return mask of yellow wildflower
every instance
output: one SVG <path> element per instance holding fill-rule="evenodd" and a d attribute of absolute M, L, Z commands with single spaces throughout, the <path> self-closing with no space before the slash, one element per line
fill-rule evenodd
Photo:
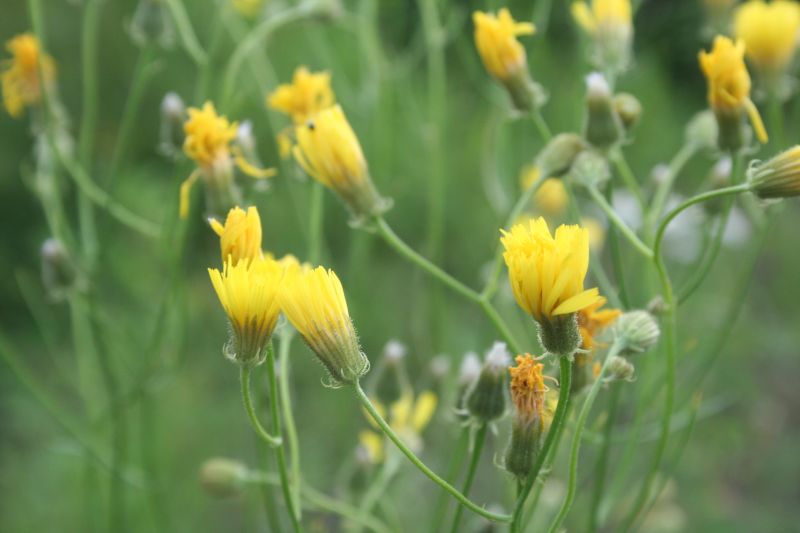
<path fill-rule="evenodd" d="M 744 63 L 745 43 L 741 40 L 733 41 L 723 36 L 717 36 L 714 40 L 713 47 L 710 53 L 703 50 L 699 54 L 699 60 L 701 68 L 707 79 L 708 85 L 708 100 L 718 119 L 727 117 L 731 117 L 737 121 L 742 111 L 746 111 L 749 116 L 757 137 L 762 143 L 766 143 L 768 139 L 763 123 L 757 109 L 750 98 L 751 79 Z"/>
<path fill-rule="evenodd" d="M 12 54 L 12 59 L 3 63 L 0 79 L 2 86 L 4 108 L 14 118 L 20 117 L 25 107 L 36 105 L 41 101 L 42 93 L 42 87 L 40 81 L 40 69 L 43 76 L 45 86 L 49 86 L 55 78 L 55 66 L 51 57 L 41 51 L 39 43 L 36 37 L 28 32 L 14 37 L 6 43 L 6 49 Z"/>
<path fill-rule="evenodd" d="M 605 297 L 601 297 L 591 305 L 578 312 L 578 323 L 582 339 L 582 344 L 581 348 L 585 350 L 592 350 L 597 344 L 595 337 L 604 329 L 613 323 L 622 313 L 620 309 L 599 309 L 606 304 L 607 300 Z"/>
<path fill-rule="evenodd" d="M 541 185 L 538 191 L 535 193 L 533 201 L 538 211 L 550 216 L 557 217 L 563 215 L 569 200 L 568 194 L 562 180 L 555 178 L 547 178 Z"/>
<path fill-rule="evenodd" d="M 287 269 L 281 297 L 281 307 L 286 316 L 327 369 L 335 383 L 354 383 L 369 370 L 369 361 L 360 350 L 356 333 L 348 309 L 341 283 L 335 273 L 322 267 L 316 269 L 306 268 Z"/>
<path fill-rule="evenodd" d="M 223 264 L 229 260 L 235 265 L 241 260 L 251 261 L 262 257 L 261 245 L 262 237 L 262 228 L 258 210 L 251 205 L 246 212 L 238 206 L 229 211 L 224 225 L 212 218 L 209 222 L 212 229 L 220 238 L 220 244 Z"/>
<path fill-rule="evenodd" d="M 334 105 L 335 99 L 331 86 L 331 75 L 327 72 L 311 73 L 306 66 L 300 66 L 294 71 L 292 83 L 281 85 L 267 97 L 268 106 L 289 115 L 296 124 L 300 124 L 309 119 L 315 114 Z"/>
<path fill-rule="evenodd" d="M 222 160 L 227 160 L 230 156 L 230 145 L 236 137 L 237 122 L 230 123 L 226 117 L 218 114 L 213 103 L 207 101 L 201 109 L 195 108 L 188 108 L 189 117 L 184 126 L 185 137 L 184 150 L 187 156 L 194 160 L 200 167 L 210 167 Z"/>
<path fill-rule="evenodd" d="M 572 3 L 571 9 L 573 16 L 578 24 L 588 33 L 594 35 L 601 31 L 603 27 L 620 27 L 630 29 L 632 22 L 632 13 L 630 0 L 591 0 L 591 7 L 583 0 Z"/>
<path fill-rule="evenodd" d="M 475 27 L 475 32 L 474 36 L 477 49 L 487 71 L 498 80 L 504 81 L 516 76 L 526 68 L 526 55 L 525 50 L 515 37 L 523 35 L 531 35 L 535 33 L 535 26 L 531 23 L 524 23 L 515 21 L 507 8 L 503 8 L 496 14 L 478 11 L 473 12 L 473 20 Z"/>
<path fill-rule="evenodd" d="M 770 199 L 800 196 L 800 146 L 795 146 L 766 161 L 754 163 L 748 171 L 748 182 L 753 192 L 761 198 Z"/>
<path fill-rule="evenodd" d="M 276 325 L 280 310 L 279 303 L 279 291 L 283 276 L 283 270 L 277 262 L 270 258 L 258 259 L 251 262 L 241 261 L 234 266 L 230 255 L 222 272 L 216 269 L 208 270 L 214 288 L 222 306 L 228 316 L 231 327 L 231 337 L 224 350 L 227 357 L 242 364 L 251 365 L 263 362 L 266 347 Z"/>
<path fill-rule="evenodd" d="M 800 26 L 800 6 L 796 1 L 778 0 L 769 3 L 759 0 L 752 0 L 738 6 L 734 16 L 734 33 L 737 39 L 744 41 L 748 58 L 758 70 L 768 75 L 774 75 L 783 71 L 790 62 L 795 52 Z"/>
<path fill-rule="evenodd" d="M 295 158 L 307 173 L 322 184 L 338 193 L 357 216 L 378 214 L 387 208 L 386 201 L 379 197 L 370 178 L 366 161 L 359 142 L 339 105 L 318 112 L 315 116 L 296 128 L 297 145 L 293 151 Z"/>

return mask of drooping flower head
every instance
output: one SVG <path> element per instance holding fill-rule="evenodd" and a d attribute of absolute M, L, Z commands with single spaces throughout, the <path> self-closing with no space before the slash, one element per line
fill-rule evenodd
<path fill-rule="evenodd" d="M 230 260 L 234 266 L 243 260 L 248 262 L 262 257 L 262 228 L 258 210 L 252 205 L 246 212 L 238 206 L 230 210 L 225 221 L 224 225 L 212 218 L 209 222 L 212 229 L 220 238 L 220 245 L 223 264 Z"/>
<path fill-rule="evenodd" d="M 478 11 L 473 12 L 473 20 L 475 28 L 474 38 L 480 56 L 487 71 L 498 80 L 504 81 L 516 76 L 522 71 L 526 69 L 526 55 L 525 50 L 517 40 L 517 36 L 535 34 L 535 26 L 531 23 L 515 21 L 507 8 L 503 8 L 496 14 Z"/>
<path fill-rule="evenodd" d="M 746 111 L 750 119 L 758 139 L 763 143 L 767 142 L 767 134 L 758 111 L 750 98 L 751 79 L 744 63 L 745 45 L 744 41 L 738 39 L 735 43 L 730 39 L 723 36 L 717 36 L 714 40 L 712 52 L 700 51 L 699 56 L 700 65 L 708 83 L 708 101 L 718 118 L 720 129 L 720 135 L 724 134 L 726 128 L 731 127 L 725 122 L 726 118 L 738 122 L 742 113 Z"/>
<path fill-rule="evenodd" d="M 270 258 L 257 259 L 251 262 L 243 261 L 233 265 L 230 255 L 221 273 L 218 269 L 209 269 L 209 275 L 220 302 L 228 317 L 231 328 L 231 336 L 223 351 L 227 357 L 243 365 L 254 365 L 263 362 L 266 348 L 276 325 L 280 310 L 278 298 L 283 277 L 283 268 L 274 260 Z"/>
<path fill-rule="evenodd" d="M 4 108 L 14 118 L 19 118 L 25 108 L 40 103 L 42 95 L 42 86 L 40 78 L 40 70 L 46 86 L 52 83 L 55 78 L 55 66 L 51 57 L 42 51 L 39 43 L 36 37 L 29 33 L 24 33 L 13 38 L 6 43 L 6 50 L 12 54 L 11 59 L 0 64 L 0 79 L 2 86 Z"/>
<path fill-rule="evenodd" d="M 762 199 L 774 199 L 800 196 L 800 146 L 795 146 L 767 160 L 755 162 L 748 171 L 748 182 L 753 192 Z"/>
<path fill-rule="evenodd" d="M 738 7 L 734 16 L 734 35 L 745 43 L 747 57 L 758 70 L 768 76 L 773 76 L 782 72 L 790 62 L 797 47 L 800 28 L 800 6 L 797 2 L 785 0 L 776 0 L 769 3 L 759 0 L 752 0 L 742 4 Z"/>
<path fill-rule="evenodd" d="M 327 369 L 335 384 L 355 382 L 369 370 L 369 361 L 360 349 L 341 283 L 335 273 L 322 267 L 313 268 L 301 267 L 287 270 L 281 294 L 281 307 L 286 316 Z"/>
<path fill-rule="evenodd" d="M 379 196 L 373 185 L 369 175 L 367 164 L 358 139 L 346 118 L 340 106 L 336 105 L 317 113 L 303 124 L 296 127 L 297 146 L 293 150 L 295 158 L 307 173 L 328 188 L 336 192 L 347 204 L 356 216 L 366 216 L 380 213 L 387 208 L 387 202 Z"/>
<path fill-rule="evenodd" d="M 292 82 L 288 84 L 282 84 L 269 95 L 267 99 L 268 106 L 289 115 L 295 124 L 301 124 L 317 113 L 334 105 L 335 99 L 331 86 L 331 75 L 327 72 L 310 72 L 306 66 L 300 66 L 294 72 Z"/>

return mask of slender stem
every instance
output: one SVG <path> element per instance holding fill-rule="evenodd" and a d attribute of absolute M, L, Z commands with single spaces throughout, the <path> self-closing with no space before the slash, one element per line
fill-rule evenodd
<path fill-rule="evenodd" d="M 574 432 L 570 450 L 569 471 L 566 495 L 559 511 L 548 529 L 549 533 L 556 533 L 566 517 L 574 501 L 577 488 L 577 475 L 578 463 L 582 434 L 591 409 L 603 383 L 604 376 L 610 362 L 617 354 L 622 346 L 619 342 L 615 342 L 607 354 L 599 375 L 593 383 L 579 413 Z"/>
<path fill-rule="evenodd" d="M 399 467 L 399 456 L 389 456 L 382 465 L 376 477 L 372 480 L 368 489 L 361 500 L 358 512 L 362 520 L 353 529 L 353 533 L 360 533 L 363 519 L 371 514 L 372 510 L 381 498 L 386 492 Z"/>
<path fill-rule="evenodd" d="M 507 341 L 512 351 L 519 353 L 519 344 L 497 311 L 491 303 L 474 290 L 457 280 L 427 259 L 423 257 L 411 248 L 395 234 L 383 217 L 376 217 L 375 221 L 378 232 L 385 242 L 395 249 L 398 253 L 453 290 L 464 297 L 478 304 Z"/>
<path fill-rule="evenodd" d="M 552 134 L 545 120 L 541 113 L 541 111 L 537 106 L 530 114 L 531 118 L 535 125 L 542 141 L 547 142 L 552 139 Z"/>
<path fill-rule="evenodd" d="M 723 238 L 726 226 L 727 216 L 722 215 L 718 218 L 716 226 L 713 231 L 713 236 L 710 242 L 704 248 L 705 251 L 699 264 L 691 270 L 691 276 L 678 291 L 678 295 L 677 300 L 679 305 L 683 304 L 701 285 L 710 271 L 721 248 Z"/>
<path fill-rule="evenodd" d="M 619 216 L 599 190 L 593 186 L 588 186 L 587 190 L 594 201 L 604 212 L 609 219 L 618 229 L 623 236 L 632 244 L 634 248 L 646 258 L 653 259 L 653 251 L 643 242 L 639 238 L 635 233 Z"/>
<path fill-rule="evenodd" d="M 611 438 L 613 431 L 621 393 L 621 382 L 613 383 L 611 387 L 608 410 L 604 428 L 601 447 L 598 454 L 594 479 L 594 485 L 589 516 L 589 524 L 587 529 L 588 533 L 592 533 L 598 530 L 599 522 L 599 518 L 600 506 L 605 487 L 605 482 L 608 469 L 608 464 L 611 448 Z"/>
<path fill-rule="evenodd" d="M 635 197 L 643 213 L 646 208 L 645 200 L 640 186 L 621 149 L 614 149 L 610 155 L 610 159 L 615 166 L 620 177 L 625 185 Z"/>
<path fill-rule="evenodd" d="M 280 399 L 283 421 L 285 426 L 286 440 L 288 445 L 291 477 L 290 478 L 293 498 L 297 511 L 298 519 L 302 519 L 302 508 L 300 500 L 301 482 L 300 456 L 299 441 L 293 414 L 289 383 L 290 367 L 290 349 L 294 331 L 287 325 L 283 329 L 279 341 L 279 363 L 280 367 L 279 380 Z"/>
<path fill-rule="evenodd" d="M 508 522 L 512 516 L 490 512 L 471 501 L 455 488 L 425 465 L 391 428 L 378 412 L 362 388 L 359 382 L 354 382 L 353 388 L 359 401 L 386 435 L 409 460 L 425 475 L 448 492 L 464 506 L 473 512 L 489 520 L 497 522 Z"/>
<path fill-rule="evenodd" d="M 468 447 L 470 433 L 467 427 L 462 429 L 455 448 L 452 452 L 446 475 L 446 479 L 449 483 L 453 484 L 461 466 Z M 429 529 L 429 533 L 439 533 L 444 519 L 448 509 L 450 500 L 449 500 L 447 491 L 441 490 L 435 506 L 434 518 Z"/>
<path fill-rule="evenodd" d="M 569 403 L 572 377 L 572 363 L 569 357 L 560 357 L 560 376 L 558 405 L 543 445 L 537 457 L 530 474 L 523 485 L 516 502 L 512 519 L 511 532 L 519 531 L 526 499 L 537 479 L 544 463 L 553 446 L 557 436 L 560 432 L 564 424 Z"/>
<path fill-rule="evenodd" d="M 645 217 L 645 236 L 649 239 L 652 235 L 652 231 L 663 211 L 675 181 L 680 172 L 688 162 L 698 151 L 697 145 L 689 143 L 682 146 L 670 162 L 668 166 L 668 171 L 658 186 L 653 198 L 650 208 Z"/>
<path fill-rule="evenodd" d="M 181 0 L 164 0 L 167 6 L 177 29 L 177 32 L 184 49 L 198 66 L 203 66 L 208 60 L 207 55 L 200 45 L 185 9 Z"/>
<path fill-rule="evenodd" d="M 471 487 L 473 483 L 486 438 L 488 425 L 484 423 L 477 429 L 472 445 L 472 456 L 462 488 L 461 493 L 468 497 Z M 450 530 L 453 533 L 459 532 L 459 526 L 464 507 L 459 506 L 456 510 Z"/>
<path fill-rule="evenodd" d="M 240 374 L 241 390 L 243 402 L 248 419 L 252 427 L 260 438 L 271 447 L 274 448 L 281 446 L 282 440 L 280 436 L 274 436 L 268 433 L 261 424 L 254 409 L 250 392 L 250 387 L 251 367 L 243 365 L 240 368 Z"/>
<path fill-rule="evenodd" d="M 286 505 L 289 512 L 292 528 L 295 533 L 299 533 L 303 531 L 299 517 L 299 502 L 294 502 L 292 498 L 292 493 L 286 465 L 285 451 L 284 446 L 280 445 L 276 447 L 276 462 L 281 483 L 281 486 Z M 279 435 L 281 434 L 281 421 L 279 412 L 278 387 L 275 370 L 275 358 L 272 342 L 269 342 L 267 349 L 267 357 L 266 361 L 269 389 L 270 387 L 270 410 L 273 430 Z"/>
<path fill-rule="evenodd" d="M 321 253 L 322 233 L 322 229 L 324 217 L 324 186 L 315 180 L 312 184 L 311 195 L 309 209 L 309 231 L 308 254 L 307 260 L 314 265 L 319 262 Z"/>
<path fill-rule="evenodd" d="M 610 253 L 616 283 L 618 288 L 619 298 L 624 308 L 629 308 L 631 300 L 628 291 L 628 281 L 623 264 L 624 263 L 620 246 L 618 232 L 612 224 L 607 233 L 608 246 Z M 610 182 L 606 185 L 605 196 L 608 203 L 612 202 L 613 194 L 613 186 Z"/>

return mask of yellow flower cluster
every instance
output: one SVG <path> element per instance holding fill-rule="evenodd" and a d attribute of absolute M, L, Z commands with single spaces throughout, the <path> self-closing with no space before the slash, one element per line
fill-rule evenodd
<path fill-rule="evenodd" d="M 503 8 L 496 14 L 477 11 L 473 13 L 473 20 L 475 28 L 475 43 L 486 70 L 493 76 L 499 80 L 504 81 L 516 76 L 526 68 L 526 55 L 525 50 L 515 37 L 523 35 L 531 35 L 535 33 L 535 26 L 531 23 L 515 21 L 507 8 Z"/>
<path fill-rule="evenodd" d="M 745 44 L 747 57 L 758 70 L 768 76 L 780 74 L 790 62 L 796 50 L 800 28 L 800 4 L 794 1 L 776 0 L 769 3 L 759 0 L 752 0 L 742 4 L 736 11 L 734 18 L 734 35 Z"/>
<path fill-rule="evenodd" d="M 41 50 L 39 43 L 35 36 L 29 33 L 25 33 L 14 37 L 6 43 L 6 49 L 11 53 L 12 57 L 3 67 L 0 76 L 0 82 L 2 86 L 4 108 L 14 118 L 20 117 L 25 108 L 39 104 L 42 97 L 42 85 L 40 76 L 44 76 L 44 86 L 50 85 L 55 80 L 55 66 L 52 58 Z"/>
<path fill-rule="evenodd" d="M 207 101 L 202 108 L 188 108 L 189 117 L 184 126 L 185 139 L 184 144 L 184 150 L 187 156 L 194 160 L 200 167 L 211 167 L 221 160 L 227 160 L 230 156 L 230 145 L 236 137 L 237 123 L 232 123 L 225 117 L 218 114 L 213 103 Z"/>

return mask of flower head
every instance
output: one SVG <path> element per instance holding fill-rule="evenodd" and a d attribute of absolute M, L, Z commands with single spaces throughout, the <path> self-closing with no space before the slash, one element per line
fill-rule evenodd
<path fill-rule="evenodd" d="M 338 193 L 356 215 L 362 216 L 380 213 L 386 208 L 386 201 L 379 197 L 370 179 L 366 160 L 357 137 L 347 120 L 340 106 L 337 105 L 319 112 L 304 123 L 296 127 L 297 146 L 294 147 L 294 157 L 307 173 L 322 184 Z"/>
<path fill-rule="evenodd" d="M 754 163 L 748 171 L 748 182 L 753 192 L 761 198 L 769 199 L 800 196 L 800 146 L 795 146 L 766 161 Z"/>
<path fill-rule="evenodd" d="M 761 0 L 752 0 L 739 5 L 734 16 L 734 35 L 745 43 L 747 57 L 758 70 L 770 75 L 782 72 L 790 62 L 797 46 L 798 32 L 800 28 L 800 6 L 797 2 L 785 0 L 777 0 L 767 3 Z"/>
<path fill-rule="evenodd" d="M 224 350 L 227 357 L 243 365 L 253 365 L 263 362 L 266 347 L 275 328 L 280 310 L 278 297 L 283 275 L 283 268 L 271 258 L 258 259 L 251 262 L 242 261 L 234 265 L 230 255 L 221 273 L 218 269 L 209 269 L 210 278 L 222 306 L 228 316 L 231 328 L 231 337 Z"/>
<path fill-rule="evenodd" d="M 528 353 L 524 355 L 518 355 L 515 359 L 517 366 L 509 368 L 511 380 L 510 386 L 512 400 L 515 406 L 518 417 L 528 420 L 542 419 L 545 407 L 545 393 L 549 390 L 545 385 L 543 371 L 544 365 Z"/>
<path fill-rule="evenodd" d="M 497 14 L 475 11 L 473 17 L 475 28 L 475 43 L 486 70 L 497 79 L 504 81 L 516 76 L 526 68 L 526 55 L 525 50 L 515 37 L 523 35 L 531 35 L 535 33 L 535 26 L 530 23 L 524 23 L 515 21 L 507 8 L 502 8 Z"/>
<path fill-rule="evenodd" d="M 750 98 L 751 80 L 744 62 L 745 44 L 741 39 L 734 42 L 725 36 L 717 36 L 714 40 L 712 52 L 700 51 L 699 56 L 700 65 L 708 83 L 708 97 L 709 103 L 717 115 L 733 115 L 738 121 L 738 117 L 744 110 L 748 113 L 757 136 L 762 143 L 767 142 L 767 135 L 757 109 Z"/>
<path fill-rule="evenodd" d="M 228 214 L 224 225 L 212 217 L 209 221 L 212 229 L 220 238 L 220 244 L 223 264 L 229 260 L 235 265 L 243 260 L 248 262 L 262 257 L 261 243 L 262 239 L 262 228 L 258 210 L 251 205 L 246 212 L 238 206 L 231 209 Z"/>
<path fill-rule="evenodd" d="M 540 218 L 516 225 L 508 232 L 501 230 L 501 241 L 505 249 L 504 258 L 509 270 L 511 286 L 518 304 L 538 321 L 577 312 L 595 303 L 600 297 L 596 288 L 583 290 L 583 282 L 588 270 L 589 252 L 588 231 L 576 225 L 560 225 L 553 236 L 544 218 Z"/>
<path fill-rule="evenodd" d="M 335 273 L 322 267 L 313 268 L 301 267 L 286 270 L 286 275 L 281 294 L 281 307 L 286 316 L 327 369 L 335 383 L 351 383 L 356 381 L 369 370 L 369 361 L 360 350 L 356 333 L 348 309 L 341 283 Z"/>
<path fill-rule="evenodd" d="M 268 106 L 289 115 L 296 124 L 300 124 L 309 119 L 315 114 L 334 105 L 335 99 L 331 86 L 331 75 L 327 72 L 320 72 L 312 73 L 304 66 L 300 66 L 294 71 L 292 83 L 281 85 L 270 94 L 267 99 Z"/>
<path fill-rule="evenodd" d="M 573 16 L 578 24 L 588 33 L 593 35 L 601 31 L 606 27 L 620 27 L 630 29 L 632 22 L 632 13 L 630 0 L 591 0 L 591 6 L 586 2 L 581 0 L 573 3 L 571 9 Z"/>
<path fill-rule="evenodd" d="M 229 158 L 231 142 L 236 138 L 237 130 L 237 122 L 232 123 L 224 116 L 218 114 L 213 103 L 207 102 L 200 109 L 192 107 L 188 109 L 189 118 L 184 125 L 185 138 L 184 145 L 184 150 L 187 156 L 194 160 L 200 167 L 211 167 L 219 160 Z"/>
<path fill-rule="evenodd" d="M 14 118 L 18 118 L 25 108 L 39 103 L 42 95 L 42 86 L 40 78 L 40 71 L 44 78 L 45 86 L 51 84 L 55 77 L 55 66 L 52 58 L 41 50 L 39 42 L 35 36 L 29 33 L 25 33 L 14 37 L 6 43 L 6 49 L 11 53 L 12 57 L 8 62 L 4 62 L 1 68 L 0 81 L 2 85 L 4 108 Z"/>

